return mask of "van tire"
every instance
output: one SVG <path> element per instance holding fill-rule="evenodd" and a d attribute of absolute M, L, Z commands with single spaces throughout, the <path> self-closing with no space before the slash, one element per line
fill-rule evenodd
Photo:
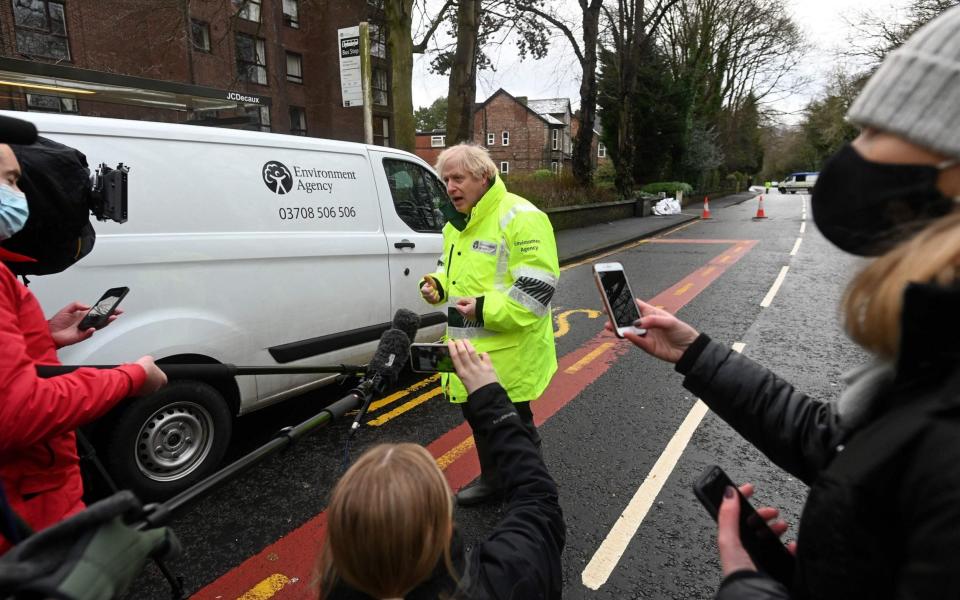
<path fill-rule="evenodd" d="M 786 194 L 786 189 L 781 187 L 782 188 L 778 188 L 779 193 L 782 194 Z"/>
<path fill-rule="evenodd" d="M 219 465 L 228 447 L 232 431 L 233 419 L 225 399 L 214 387 L 199 381 L 178 379 L 149 396 L 128 400 L 107 435 L 105 458 L 109 470 L 121 488 L 130 489 L 143 501 L 160 501 L 175 495 L 212 473 Z"/>

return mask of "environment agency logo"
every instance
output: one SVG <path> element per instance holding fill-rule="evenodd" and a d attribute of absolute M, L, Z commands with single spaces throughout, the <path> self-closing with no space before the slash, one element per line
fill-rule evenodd
<path fill-rule="evenodd" d="M 269 161 L 263 166 L 262 173 L 263 180 L 268 188 L 277 195 L 283 195 L 289 192 L 293 186 L 293 176 L 289 169 L 283 164 L 277 161 Z"/>

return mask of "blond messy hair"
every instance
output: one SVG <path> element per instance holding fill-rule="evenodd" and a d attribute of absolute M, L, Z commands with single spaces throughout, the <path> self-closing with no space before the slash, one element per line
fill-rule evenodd
<path fill-rule="evenodd" d="M 909 283 L 935 283 L 945 286 L 955 285 L 960 279 L 960 210 L 935 220 L 913 237 L 874 261 L 858 274 L 847 288 L 841 305 L 846 331 L 853 340 L 869 351 L 882 358 L 891 359 L 897 358 L 901 335 L 901 320 L 904 293 Z"/>
<path fill-rule="evenodd" d="M 442 556 L 449 572 L 456 579 L 449 549 L 452 532 L 452 495 L 447 482 L 432 456 L 420 444 L 378 444 L 367 451 L 352 465 L 335 486 L 327 510 L 327 534 L 320 561 L 321 580 L 321 597 L 328 595 L 338 577 L 354 588 L 376 598 L 401 598 L 430 576 Z"/>
<path fill-rule="evenodd" d="M 436 171 L 442 175 L 446 167 L 459 167 L 477 179 L 486 180 L 493 178 L 498 171 L 486 148 L 472 143 L 461 143 L 446 149 L 438 156 L 435 166 Z"/>

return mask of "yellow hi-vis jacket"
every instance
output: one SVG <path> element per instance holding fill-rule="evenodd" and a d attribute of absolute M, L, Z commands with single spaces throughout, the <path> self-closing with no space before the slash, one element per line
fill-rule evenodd
<path fill-rule="evenodd" d="M 473 208 L 462 232 L 448 222 L 443 229 L 444 249 L 436 272 L 429 274 L 437 282 L 440 299 L 436 306 L 446 306 L 448 318 L 446 339 L 469 339 L 479 353 L 488 352 L 500 381 L 513 402 L 532 401 L 542 394 L 557 368 L 554 334 L 550 304 L 559 280 L 559 265 L 553 229 L 547 215 L 519 196 L 509 193 L 498 176 L 494 183 Z M 453 373 L 441 375 L 443 391 L 452 403 L 466 402 L 467 392 L 458 377 Z M 476 320 L 465 320 L 455 307 L 457 299 L 477 297 Z"/>

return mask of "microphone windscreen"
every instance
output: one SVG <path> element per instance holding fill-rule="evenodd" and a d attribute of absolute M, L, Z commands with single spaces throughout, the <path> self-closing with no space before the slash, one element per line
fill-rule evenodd
<path fill-rule="evenodd" d="M 19 119 L 4 116 L 0 116 L 0 143 L 7 144 L 16 144 L 25 145 L 34 143 L 37 138 L 37 130 L 33 123 Z"/>
<path fill-rule="evenodd" d="M 420 325 L 420 316 L 411 310 L 401 308 L 396 311 L 392 323 L 392 327 L 401 331 L 406 334 L 408 338 L 411 342 L 415 340 L 418 329 Z"/>
<path fill-rule="evenodd" d="M 390 383 L 395 383 L 409 358 L 411 340 L 402 330 L 392 328 L 383 333 L 374 355 L 371 359 L 367 369 L 368 377 L 377 374 Z"/>

